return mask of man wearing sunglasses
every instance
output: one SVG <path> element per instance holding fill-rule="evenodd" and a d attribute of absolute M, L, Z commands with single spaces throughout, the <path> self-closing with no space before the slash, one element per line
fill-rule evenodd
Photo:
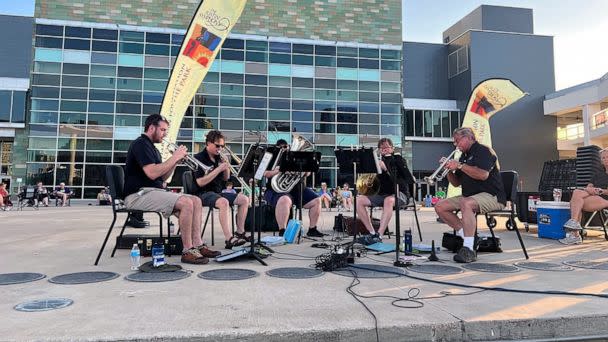
<path fill-rule="evenodd" d="M 215 130 L 208 132 L 205 142 L 206 146 L 203 150 L 194 156 L 197 160 L 213 169 L 207 173 L 200 168 L 196 171 L 194 175 L 198 188 L 198 196 L 201 198 L 203 206 L 216 208 L 219 209 L 219 216 L 220 224 L 226 240 L 225 245 L 225 249 L 231 249 L 236 246 L 241 246 L 252 239 L 246 235 L 244 227 L 249 205 L 249 198 L 241 193 L 223 193 L 222 191 L 231 175 L 229 161 L 223 160 L 220 154 L 225 145 L 225 139 L 223 135 L 220 131 Z M 229 222 L 231 212 L 230 207 L 236 204 L 238 208 L 236 219 L 237 231 L 233 236 Z"/>

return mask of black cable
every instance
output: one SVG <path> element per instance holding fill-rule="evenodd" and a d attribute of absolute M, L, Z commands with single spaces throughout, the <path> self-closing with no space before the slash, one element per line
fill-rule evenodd
<path fill-rule="evenodd" d="M 363 305 L 367 312 L 371 314 L 374 320 L 376 339 L 377 342 L 379 342 L 379 338 L 378 321 L 376 316 L 373 312 L 363 301 L 358 298 L 359 296 L 358 294 L 354 292 L 353 288 L 361 283 L 355 271 L 351 269 L 347 269 L 352 273 L 353 279 L 350 285 L 346 288 L 346 292 L 352 295 L 354 299 L 358 301 L 361 305 Z"/>

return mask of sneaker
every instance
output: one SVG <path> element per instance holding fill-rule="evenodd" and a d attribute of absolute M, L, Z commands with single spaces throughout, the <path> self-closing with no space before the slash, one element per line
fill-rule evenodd
<path fill-rule="evenodd" d="M 563 227 L 570 230 L 581 230 L 583 229 L 579 222 L 573 219 L 569 219 L 566 223 L 564 223 Z"/>
<path fill-rule="evenodd" d="M 285 233 L 286 229 L 279 229 L 279 237 L 283 237 Z"/>
<path fill-rule="evenodd" d="M 374 234 L 370 234 L 364 235 L 358 238 L 357 241 L 359 243 L 366 246 L 371 245 L 375 243 L 382 242 L 382 239 L 377 232 Z"/>
<path fill-rule="evenodd" d="M 467 247 L 463 247 L 459 249 L 458 254 L 454 255 L 453 260 L 459 263 L 468 263 L 476 261 L 476 253 Z"/>
<path fill-rule="evenodd" d="M 126 223 L 126 226 L 129 226 L 133 228 L 145 228 L 147 227 L 145 223 L 146 222 L 143 222 L 131 217 Z"/>
<path fill-rule="evenodd" d="M 567 234 L 567 235 L 565 238 L 557 240 L 561 243 L 565 245 L 575 245 L 580 244 L 582 243 L 582 239 L 580 235 L 579 236 L 575 236 L 571 234 Z"/>
<path fill-rule="evenodd" d="M 195 264 L 207 264 L 210 260 L 206 257 L 202 256 L 199 250 L 195 248 L 191 248 L 186 251 L 182 253 L 181 261 L 182 263 Z"/>
<path fill-rule="evenodd" d="M 315 227 L 310 227 L 306 235 L 308 237 L 323 237 L 327 235 L 321 232 Z"/>
<path fill-rule="evenodd" d="M 203 245 L 198 247 L 197 248 L 202 256 L 205 257 L 210 258 L 214 258 L 221 255 L 221 252 L 217 251 L 214 251 L 208 248 L 207 246 Z"/>

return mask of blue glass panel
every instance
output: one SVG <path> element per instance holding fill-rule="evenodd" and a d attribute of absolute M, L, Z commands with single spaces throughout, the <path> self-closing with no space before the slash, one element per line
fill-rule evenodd
<path fill-rule="evenodd" d="M 290 43 L 278 42 L 270 42 L 269 45 L 270 51 L 275 52 L 291 53 L 291 45 Z"/>
<path fill-rule="evenodd" d="M 269 66 L 268 74 L 271 76 L 291 76 L 291 66 L 287 65 L 283 65 L 271 64 Z"/>
<path fill-rule="evenodd" d="M 126 66 L 139 67 L 143 67 L 144 63 L 144 57 L 141 55 L 135 55 L 119 54 L 118 59 L 118 65 Z"/>
<path fill-rule="evenodd" d="M 303 66 L 299 66 L 295 65 L 296 66 L 292 66 L 292 75 L 293 77 L 314 78 L 315 72 L 314 67 Z"/>
<path fill-rule="evenodd" d="M 35 60 L 37 61 L 52 62 L 61 62 L 62 60 L 62 50 L 48 49 L 37 48 L 35 52 Z"/>
<path fill-rule="evenodd" d="M 359 80 L 370 81 L 379 81 L 380 79 L 380 72 L 376 70 L 364 70 L 360 69 L 359 72 Z"/>
<path fill-rule="evenodd" d="M 114 139 L 119 140 L 134 140 L 140 136 L 141 134 L 141 128 L 139 127 L 115 127 L 114 132 Z"/>
<path fill-rule="evenodd" d="M 339 146 L 354 146 L 359 145 L 359 139 L 358 135 L 357 135 L 338 134 L 336 137 L 336 145 Z"/>
<path fill-rule="evenodd" d="M 65 64 L 66 63 L 86 64 L 90 64 L 91 58 L 91 54 L 90 52 L 80 51 L 71 51 L 65 50 L 63 56 Z"/>
<path fill-rule="evenodd" d="M 291 141 L 291 133 L 282 133 L 271 131 L 270 132 L 269 130 L 267 139 L 269 144 L 275 144 L 278 140 L 282 139 L 287 141 Z"/>
<path fill-rule="evenodd" d="M 235 73 L 244 73 L 245 69 L 245 66 L 243 62 L 233 61 L 229 61 L 223 60 L 221 63 L 221 68 L 222 72 Z"/>

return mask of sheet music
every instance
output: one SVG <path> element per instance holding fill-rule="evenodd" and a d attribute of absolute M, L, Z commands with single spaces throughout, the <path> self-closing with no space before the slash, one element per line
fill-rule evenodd
<path fill-rule="evenodd" d="M 265 152 L 263 157 L 257 170 L 256 171 L 254 178 L 257 180 L 261 180 L 263 177 L 264 173 L 267 169 L 269 164 L 273 157 L 273 153 L 269 152 Z"/>

